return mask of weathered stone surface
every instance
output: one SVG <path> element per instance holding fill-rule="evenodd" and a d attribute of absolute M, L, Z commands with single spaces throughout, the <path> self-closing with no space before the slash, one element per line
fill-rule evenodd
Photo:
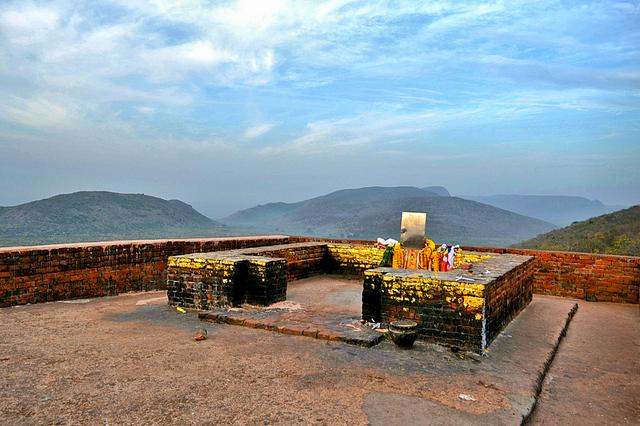
<path fill-rule="evenodd" d="M 4 373 L 0 377 L 0 424 L 98 423 L 162 424 L 170 420 L 185 424 L 210 422 L 256 424 L 265 422 L 291 424 L 410 424 L 406 418 L 420 424 L 430 421 L 438 425 L 470 415 L 483 424 L 521 424 L 522 416 L 530 409 L 537 380 L 563 327 L 571 302 L 565 299 L 540 297 L 510 324 L 479 363 L 468 359 L 462 360 L 438 346 L 418 341 L 412 351 L 404 351 L 387 342 L 368 348 L 252 329 L 200 322 L 193 314 L 179 314 L 162 300 L 163 291 L 94 299 L 83 304 L 49 303 L 2 310 L 3 320 L 0 361 Z M 623 424 L 623 415 L 632 420 L 638 393 L 631 388 L 638 374 L 611 375 L 587 374 L 579 380 L 587 386 L 598 386 L 602 379 L 611 378 L 618 381 L 615 395 L 625 395 L 625 405 L 610 404 L 601 409 L 606 424 Z M 403 405 L 374 402 L 385 410 L 370 412 L 371 404 L 364 404 L 371 393 L 389 392 L 419 399 Z M 555 423 L 570 424 L 573 418 L 572 409 L 591 403 L 594 410 L 601 406 L 591 392 L 574 395 L 583 401 L 554 412 Z M 600 345 L 593 347 L 584 371 L 599 371 L 604 357 Z M 206 326 L 210 338 L 201 342 L 193 342 L 194 327 Z M 617 358 L 621 365 L 631 365 L 630 351 Z M 471 394 L 478 400 L 472 403 L 458 399 L 459 393 Z M 442 411 L 419 405 L 435 401 Z M 611 316 L 617 316 L 622 306 L 613 304 Z M 560 355 L 566 345 L 560 344 Z"/>

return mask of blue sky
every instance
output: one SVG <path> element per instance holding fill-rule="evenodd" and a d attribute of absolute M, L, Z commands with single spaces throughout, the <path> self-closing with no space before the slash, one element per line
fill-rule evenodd
<path fill-rule="evenodd" d="M 342 188 L 376 185 L 444 185 L 454 194 L 528 193 L 582 195 L 616 205 L 640 203 L 640 4 L 636 1 L 506 1 L 502 2 L 270 1 L 213 2 L 192 0 L 52 1 L 40 2 L 0 2 L 0 205 L 11 205 L 75 190 L 107 190 L 144 193 L 183 200 L 211 216 L 220 216 L 239 208 L 271 201 L 295 201 Z"/>

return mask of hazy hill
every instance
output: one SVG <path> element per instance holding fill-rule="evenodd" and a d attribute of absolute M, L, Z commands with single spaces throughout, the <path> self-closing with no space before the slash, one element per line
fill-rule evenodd
<path fill-rule="evenodd" d="M 567 227 L 555 230 L 532 239 L 515 245 L 516 247 L 556 250 L 621 254 L 640 256 L 640 206 L 633 207 L 572 224 Z"/>
<path fill-rule="evenodd" d="M 223 230 L 222 225 L 200 214 L 189 205 L 177 200 L 166 200 L 142 194 L 126 194 L 97 191 L 58 195 L 47 199 L 27 203 L 12 207 L 0 207 L 0 246 L 64 242 L 91 241 L 110 239 L 154 238 L 220 234 Z"/>
<path fill-rule="evenodd" d="M 437 194 L 435 195 L 444 196 L 452 196 L 449 192 L 445 187 L 441 186 L 430 186 L 426 187 L 424 187 L 421 189 Z"/>
<path fill-rule="evenodd" d="M 491 196 L 460 196 L 463 198 L 487 204 L 524 215 L 537 218 L 561 226 L 567 225 L 578 220 L 582 220 L 608 213 L 618 209 L 615 207 L 607 206 L 597 200 L 590 200 L 586 198 L 574 196 L 519 195 L 493 195 Z"/>
<path fill-rule="evenodd" d="M 280 222 L 282 217 L 299 209 L 298 215 L 303 214 L 309 210 L 318 207 L 328 212 L 338 209 L 352 209 L 364 204 L 379 202 L 392 202 L 402 198 L 421 197 L 437 197 L 435 193 L 420 188 L 405 186 L 401 187 L 366 187 L 355 190 L 351 189 L 336 191 L 326 195 L 295 203 L 274 202 L 242 210 L 220 220 L 226 224 L 250 226 L 259 226 L 269 228 Z"/>
<path fill-rule="evenodd" d="M 507 245 L 553 229 L 553 225 L 539 220 L 476 202 L 455 197 L 443 196 L 416 187 L 369 187 L 365 188 L 341 190 L 319 197 L 295 203 L 274 203 L 243 210 L 221 220 L 230 225 L 252 226 L 265 230 L 285 233 L 337 237 L 372 239 L 378 237 L 399 237 L 401 211 L 428 212 L 427 234 L 431 238 L 441 241 L 469 244 Z"/>

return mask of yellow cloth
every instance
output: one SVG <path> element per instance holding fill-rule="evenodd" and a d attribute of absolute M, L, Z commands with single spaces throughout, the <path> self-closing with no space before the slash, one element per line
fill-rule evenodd
<path fill-rule="evenodd" d="M 431 264 L 432 270 L 436 272 L 440 270 L 440 262 L 442 258 L 442 256 L 441 252 L 435 251 L 431 253 Z"/>
<path fill-rule="evenodd" d="M 427 239 L 425 243 L 425 248 L 429 248 L 432 252 L 436 249 L 436 246 L 433 240 Z"/>
<path fill-rule="evenodd" d="M 405 260 L 405 266 L 404 264 L 405 269 L 417 269 L 418 267 L 419 250 L 412 249 L 408 249 L 407 251 L 406 249 Z"/>
<path fill-rule="evenodd" d="M 430 268 L 430 264 L 432 249 L 426 244 L 424 249 L 420 250 L 420 268 L 425 270 L 429 270 Z"/>
<path fill-rule="evenodd" d="M 400 244 L 395 244 L 394 247 L 393 252 L 392 267 L 400 269 L 403 268 L 404 262 L 404 251 L 401 246 Z"/>

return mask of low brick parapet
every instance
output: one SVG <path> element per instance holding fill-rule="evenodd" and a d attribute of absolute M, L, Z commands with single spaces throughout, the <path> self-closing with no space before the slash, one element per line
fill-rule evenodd
<path fill-rule="evenodd" d="M 463 247 L 463 249 L 485 252 L 505 253 L 534 256 L 536 260 L 534 268 L 534 293 L 541 294 L 581 299 L 594 302 L 639 303 L 640 275 L 640 257 L 603 254 L 507 248 Z"/>
<path fill-rule="evenodd" d="M 235 237 L 127 241 L 63 244 L 27 247 L 0 247 L 0 307 L 68 299 L 112 295 L 124 292 L 166 288 L 166 261 L 169 256 L 198 252 L 207 252 L 277 244 L 315 242 L 358 245 L 369 251 L 373 246 L 373 241 L 280 236 Z M 534 276 L 534 293 L 590 300 L 638 304 L 640 281 L 640 257 L 506 248 L 463 247 L 464 251 L 474 251 L 530 255 L 535 257 Z M 301 257 L 289 260 L 288 273 L 290 279 L 316 273 L 323 261 L 320 249 L 313 253 L 298 253 Z M 353 268 L 358 275 L 366 269 Z"/>
<path fill-rule="evenodd" d="M 514 254 L 531 256 L 535 257 L 534 272 L 534 293 L 594 301 L 638 304 L 640 299 L 640 257 L 636 256 L 613 255 L 605 254 L 525 249 L 490 247 L 462 246 L 463 253 L 469 251 Z M 373 245 L 373 241 L 324 238 L 297 236 L 290 236 L 290 242 L 323 241 L 330 243 L 348 243 L 356 245 Z"/>
<path fill-rule="evenodd" d="M 169 256 L 198 252 L 208 252 L 289 243 L 289 236 L 266 236 L 122 241 L 64 244 L 29 247 L 10 247 L 0 248 L 0 307 L 81 298 L 106 296 L 132 291 L 140 291 L 166 288 L 166 263 Z"/>

